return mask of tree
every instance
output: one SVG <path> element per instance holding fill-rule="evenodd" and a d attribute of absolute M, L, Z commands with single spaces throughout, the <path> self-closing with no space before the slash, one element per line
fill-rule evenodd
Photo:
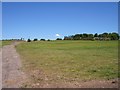
<path fill-rule="evenodd" d="M 64 36 L 64 39 L 62 40 L 70 40 L 72 39 L 68 36 Z"/>
<path fill-rule="evenodd" d="M 99 38 L 102 37 L 100 33 L 98 36 Z"/>
<path fill-rule="evenodd" d="M 50 41 L 50 39 L 46 40 L 49 41 Z"/>
<path fill-rule="evenodd" d="M 85 40 L 88 39 L 88 34 L 87 33 L 83 33 L 82 38 L 83 39 Z"/>
<path fill-rule="evenodd" d="M 110 33 L 109 32 L 108 37 L 111 39 L 112 34 Z"/>
<path fill-rule="evenodd" d="M 45 41 L 45 39 L 40 39 L 41 41 Z"/>
<path fill-rule="evenodd" d="M 30 38 L 29 40 L 28 38 L 27 42 L 31 42 Z"/>
<path fill-rule="evenodd" d="M 73 37 L 74 40 L 80 40 L 81 38 L 79 34 L 75 34 Z"/>
<path fill-rule="evenodd" d="M 102 34 L 103 39 L 104 38 L 108 38 L 108 36 L 109 34 L 105 32 L 105 33 Z"/>
<path fill-rule="evenodd" d="M 74 35 L 69 35 L 71 36 L 64 36 L 64 39 L 62 40 L 73 40 Z"/>
<path fill-rule="evenodd" d="M 119 34 L 114 32 L 111 34 L 111 40 L 119 40 Z"/>
<path fill-rule="evenodd" d="M 98 37 L 98 34 L 96 33 L 95 32 L 94 37 Z"/>
<path fill-rule="evenodd" d="M 38 41 L 38 39 L 36 38 L 32 41 Z"/>
<path fill-rule="evenodd" d="M 88 38 L 89 40 L 93 40 L 93 34 L 88 34 Z"/>
<path fill-rule="evenodd" d="M 61 38 L 57 38 L 56 40 L 63 40 Z"/>

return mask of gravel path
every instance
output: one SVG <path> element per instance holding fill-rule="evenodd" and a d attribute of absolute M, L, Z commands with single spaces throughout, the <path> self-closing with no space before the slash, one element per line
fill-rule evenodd
<path fill-rule="evenodd" d="M 20 58 L 17 52 L 16 53 L 15 45 L 19 43 L 16 42 L 14 43 L 13 43 L 10 45 L 4 46 L 2 49 L 2 88 L 17 88 L 21 87 L 22 84 L 24 79 L 25 79 L 25 75 L 21 70 L 21 63 Z"/>

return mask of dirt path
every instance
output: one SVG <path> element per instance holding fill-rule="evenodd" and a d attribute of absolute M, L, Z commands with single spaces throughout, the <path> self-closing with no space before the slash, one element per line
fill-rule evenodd
<path fill-rule="evenodd" d="M 19 43 L 16 42 L 14 43 L 13 43 L 10 45 L 4 46 L 2 49 L 2 88 L 17 88 L 21 87 L 22 82 L 23 84 L 23 79 L 25 79 L 25 75 L 21 70 L 21 63 L 20 58 L 17 52 L 16 53 L 15 45 Z"/>
<path fill-rule="evenodd" d="M 0 90 L 2 89 L 2 67 L 1 69 L 2 65 L 2 49 L 0 47 Z"/>

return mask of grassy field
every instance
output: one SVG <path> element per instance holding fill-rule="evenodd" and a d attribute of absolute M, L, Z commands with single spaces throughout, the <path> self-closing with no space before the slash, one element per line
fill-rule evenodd
<path fill-rule="evenodd" d="M 43 83 L 47 81 L 48 83 L 61 82 L 68 82 L 77 81 L 77 82 L 85 80 L 95 80 L 93 79 L 102 80 L 113 79 L 118 77 L 118 41 L 40 41 L 38 42 L 29 42 L 31 43 L 25 42 L 20 44 L 16 47 L 21 56 L 24 69 L 28 74 L 30 77 L 33 83 L 38 82 L 43 82 Z"/>
<path fill-rule="evenodd" d="M 0 41 L 0 47 L 2 47 L 2 41 Z"/>
<path fill-rule="evenodd" d="M 9 45 L 13 42 L 11 41 L 0 41 L 0 47 L 7 45 Z"/>

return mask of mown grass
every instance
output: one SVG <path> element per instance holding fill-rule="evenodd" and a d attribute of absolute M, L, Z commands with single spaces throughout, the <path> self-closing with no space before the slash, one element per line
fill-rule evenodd
<path fill-rule="evenodd" d="M 22 59 L 23 59 L 22 63 L 23 62 L 25 70 L 29 73 L 35 82 L 41 81 L 45 82 L 44 81 L 47 76 L 47 82 L 60 82 L 69 81 L 67 82 L 84 80 L 101 79 L 113 79 L 118 77 L 118 41 L 40 41 L 38 42 L 33 42 L 27 43 L 29 42 L 22 43 L 20 44 L 16 47 L 18 52 L 20 53 Z M 36 71 L 39 70 L 39 73 L 36 73 L 37 76 L 33 75 L 33 76 L 30 74 L 34 74 L 34 71 L 38 72 Z"/>

